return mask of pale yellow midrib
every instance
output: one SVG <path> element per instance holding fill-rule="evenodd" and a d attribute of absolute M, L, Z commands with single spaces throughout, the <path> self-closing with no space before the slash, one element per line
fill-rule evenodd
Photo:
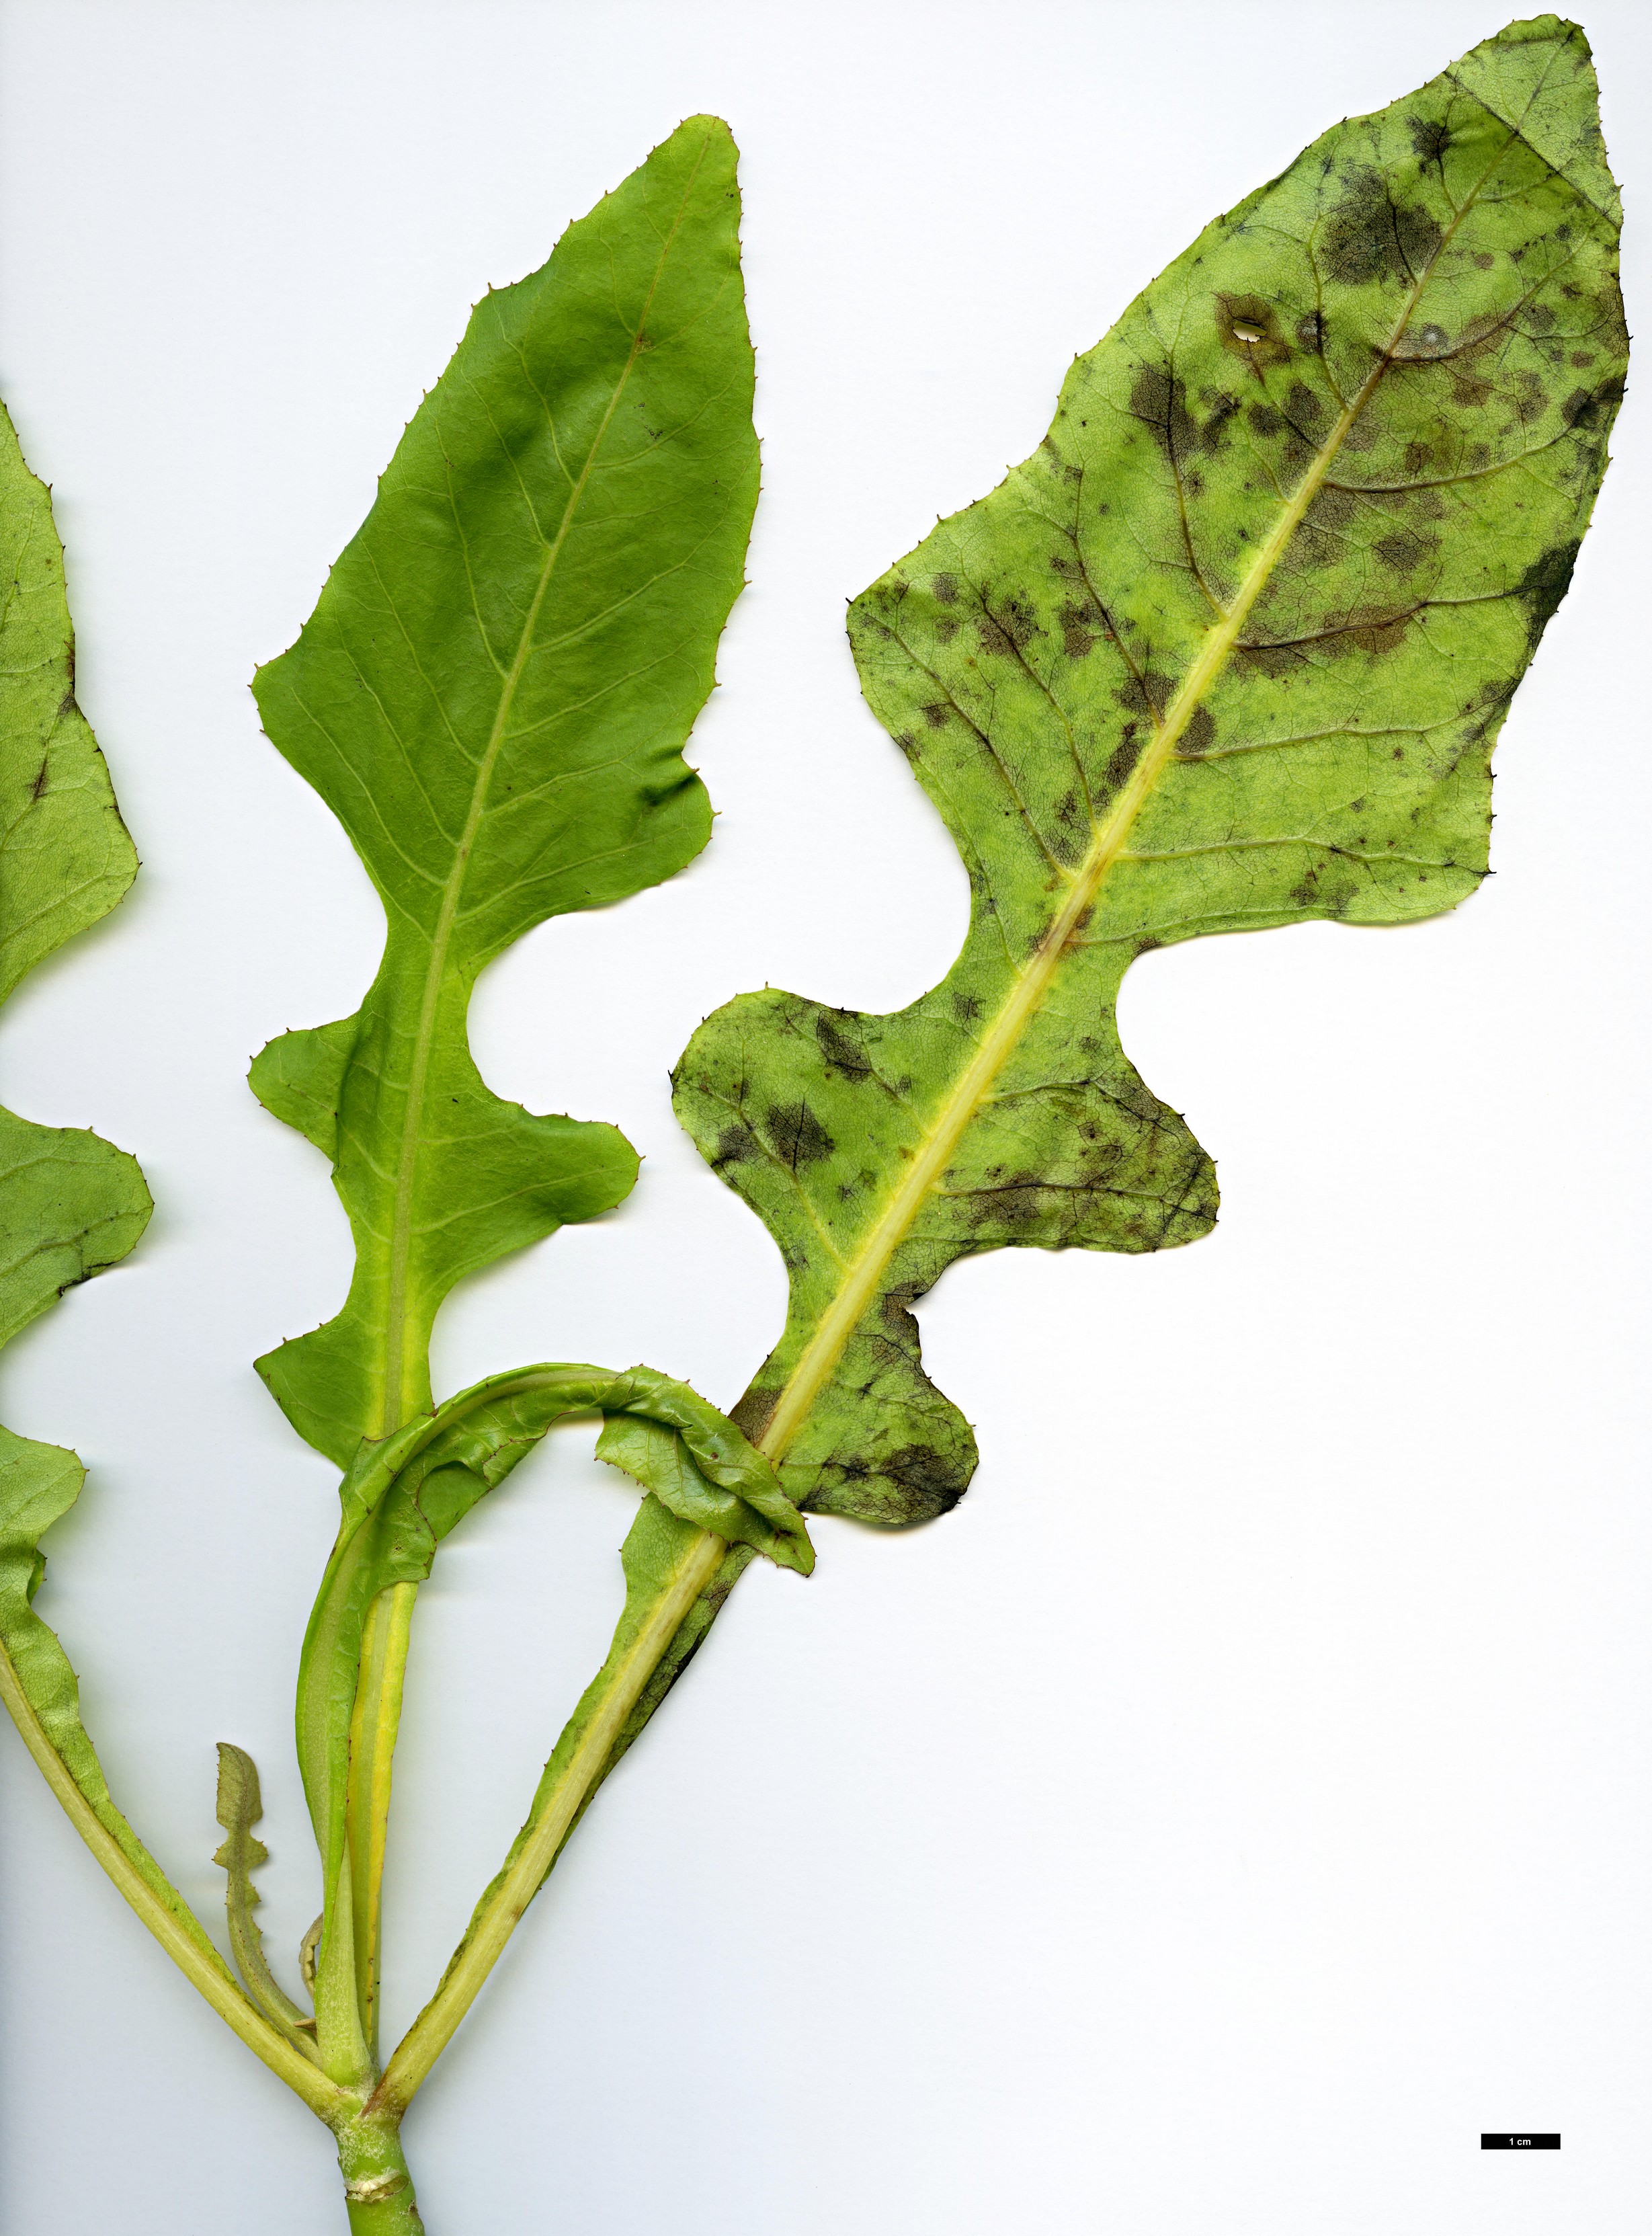
<path fill-rule="evenodd" d="M 534 642 L 537 619 L 580 500 L 642 346 L 648 315 L 711 136 L 706 135 L 661 250 L 626 358 L 552 542 L 508 670 L 477 775 L 463 832 L 442 895 L 423 992 L 409 1084 L 393 1208 L 386 1312 L 385 1352 L 378 1435 L 390 1435 L 418 1406 L 423 1392 L 408 1387 L 410 1366 L 407 1356 L 407 1286 L 413 1197 L 424 1092 L 447 957 L 471 852 L 482 820 L 512 704 Z"/>
<path fill-rule="evenodd" d="M 1081 927 L 1144 803 L 1171 759 L 1192 715 L 1232 653 L 1241 631 L 1382 373 L 1413 312 L 1426 273 L 1415 283 L 1389 344 L 1350 403 L 1345 407 L 1268 537 L 1261 546 L 1230 609 L 1209 634 L 1198 658 L 1172 699 L 1152 739 L 1092 845 L 1058 915 L 1031 958 L 860 1251 L 784 1386 L 758 1446 L 772 1460 L 780 1460 L 798 1432 L 875 1293 L 888 1261 L 908 1231 L 921 1203 L 945 1168 L 1047 990 L 1070 940 Z"/>

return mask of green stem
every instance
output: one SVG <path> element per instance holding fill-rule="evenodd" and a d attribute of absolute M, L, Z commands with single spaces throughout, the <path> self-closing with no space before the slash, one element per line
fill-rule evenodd
<path fill-rule="evenodd" d="M 357 1995 L 351 1860 L 347 1846 L 339 1859 L 332 1900 L 327 1904 L 315 1978 L 315 2004 L 318 2051 L 324 2071 L 344 2088 L 369 2087 L 377 2068 L 365 2040 Z"/>
<path fill-rule="evenodd" d="M 698 1531 L 627 1652 L 604 1672 L 593 1690 L 590 1718 L 560 1776 L 544 1796 L 512 1858 L 483 1902 L 436 1993 L 394 2054 L 370 2101 L 373 2110 L 399 2118 L 459 2025 L 540 1887 L 656 1667 L 729 1550 L 724 1539 Z"/>
<path fill-rule="evenodd" d="M 158 1891 L 149 1884 L 96 1812 L 51 1741 L 23 1688 L 9 1654 L 0 1647 L 0 1694 L 29 1750 L 73 1825 L 127 1902 L 184 1975 L 243 2042 L 322 2118 L 331 2122 L 345 2100 L 313 2062 L 272 2026 L 231 1976 L 222 1960 L 202 1947 Z"/>
<path fill-rule="evenodd" d="M 416 2205 L 411 2176 L 401 2146 L 398 2121 L 358 2117 L 340 2125 L 338 2130 L 339 2165 L 344 2181 L 351 2236 L 420 2236 L 423 2226 Z"/>

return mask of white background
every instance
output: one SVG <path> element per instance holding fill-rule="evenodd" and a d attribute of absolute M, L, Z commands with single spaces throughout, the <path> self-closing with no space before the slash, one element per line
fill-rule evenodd
<path fill-rule="evenodd" d="M 1177 948 L 1133 971 L 1121 1011 L 1126 1047 L 1220 1161 L 1225 1203 L 1215 1238 L 1153 1260 L 1008 1252 L 951 1272 L 921 1315 L 931 1371 L 978 1426 L 984 1463 L 956 1515 L 902 1539 L 822 1522 L 812 1582 L 758 1567 L 586 1825 L 409 2123 L 431 2236 L 1642 2236 L 1652 2203 L 1648 1417 L 1648 437 L 1637 384 L 1576 581 L 1504 733 L 1492 882 L 1456 917 L 1395 933 L 1322 925 Z M 1037 444 L 1066 365 L 1194 233 L 1341 116 L 1385 105 L 1498 27 L 1491 3 L 682 4 L 10 0 L 0 13 L 0 382 L 67 541 L 82 687 L 145 865 L 130 902 L 24 986 L 0 1031 L 4 1102 L 36 1120 L 95 1127 L 141 1156 L 160 1208 L 135 1258 L 71 1298 L 6 1354 L 0 1405 L 20 1431 L 75 1445 L 93 1470 L 40 1604 L 69 1646 L 111 1783 L 181 1887 L 216 1921 L 213 1741 L 248 1746 L 265 1775 L 266 1930 L 284 1967 L 319 1899 L 289 1736 L 295 1653 L 336 1515 L 331 1470 L 296 1440 L 250 1371 L 252 1355 L 337 1309 L 347 1238 L 320 1159 L 252 1103 L 244 1067 L 272 1033 L 348 1013 L 371 977 L 382 919 L 338 828 L 259 734 L 246 678 L 292 639 L 482 287 L 517 278 L 688 112 L 719 111 L 740 140 L 765 479 L 749 573 L 692 749 L 722 815 L 709 853 L 663 890 L 534 933 L 481 986 L 474 1042 L 501 1093 L 622 1124 L 648 1160 L 632 1200 L 467 1288 L 437 1329 L 438 1388 L 534 1357 L 649 1361 L 731 1403 L 781 1324 L 778 1256 L 674 1127 L 665 1073 L 705 1012 L 764 981 L 856 1008 L 898 1007 L 941 975 L 962 936 L 965 881 L 937 820 L 856 692 L 842 602 Z M 8 2236 L 273 2236 L 343 2226 L 328 2139 L 197 2001 L 117 1901 L 5 1733 L 0 2215 Z M 421 1602 L 392 1831 L 390 2026 L 412 2017 L 522 1815 L 543 1754 L 606 1642 L 631 1496 L 570 1430 L 464 1527 Z M 1606 0 L 1589 16 L 1626 201 L 1630 320 L 1648 292 L 1652 13 Z M 1482 2127 L 1561 2128 L 1559 2155 L 1480 2154 Z"/>

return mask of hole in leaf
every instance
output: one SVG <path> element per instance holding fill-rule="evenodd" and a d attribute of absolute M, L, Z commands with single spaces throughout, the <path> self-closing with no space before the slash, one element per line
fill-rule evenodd
<path fill-rule="evenodd" d="M 1232 321 L 1231 330 L 1235 339 L 1249 346 L 1262 342 L 1266 337 L 1266 328 L 1249 319 L 1237 318 Z"/>

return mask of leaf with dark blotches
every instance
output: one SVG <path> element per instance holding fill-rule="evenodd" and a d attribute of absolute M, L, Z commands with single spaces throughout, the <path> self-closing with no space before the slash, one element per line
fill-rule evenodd
<path fill-rule="evenodd" d="M 1319 918 L 1392 925 L 1452 908 L 1486 872 L 1491 752 L 1512 694 L 1564 589 L 1599 486 L 1627 360 L 1616 263 L 1620 207 L 1601 141 L 1589 47 L 1578 29 L 1548 16 L 1515 24 L 1388 110 L 1339 125 L 1195 242 L 1070 372 L 1046 439 L 994 492 L 949 519 L 852 605 L 849 626 L 864 693 L 944 819 L 967 865 L 974 899 L 967 944 L 943 983 L 895 1016 L 848 1014 L 779 990 L 742 996 L 702 1026 L 676 1072 L 677 1109 L 705 1157 L 771 1227 L 791 1274 L 786 1332 L 735 1417 L 772 1457 L 798 1506 L 893 1524 L 924 1520 L 957 1500 L 975 1464 L 969 1428 L 922 1372 L 912 1305 L 958 1257 L 1008 1245 L 1151 1252 L 1205 1234 L 1217 1210 L 1210 1158 L 1131 1066 L 1114 1021 L 1120 979 L 1137 954 L 1176 940 Z"/>
<path fill-rule="evenodd" d="M 427 1350 L 435 1313 L 456 1281 L 571 1222 L 610 1210 L 635 1182 L 636 1153 L 613 1127 L 531 1114 L 491 1093 L 471 1060 L 465 1026 L 471 990 L 484 965 L 547 917 L 613 903 L 673 875 L 706 844 L 711 810 L 682 749 L 711 687 L 718 639 L 740 585 L 758 482 L 751 358 L 740 270 L 735 147 L 724 124 L 692 118 L 560 240 L 544 268 L 481 302 L 454 358 L 406 430 L 364 525 L 340 558 L 297 643 L 255 679 L 267 734 L 343 822 L 384 904 L 389 934 L 377 977 L 355 1016 L 272 1042 L 252 1069 L 255 1093 L 330 1157 L 357 1246 L 355 1279 L 338 1316 L 262 1358 L 259 1369 L 301 1434 L 340 1463 L 430 1404 Z"/>

